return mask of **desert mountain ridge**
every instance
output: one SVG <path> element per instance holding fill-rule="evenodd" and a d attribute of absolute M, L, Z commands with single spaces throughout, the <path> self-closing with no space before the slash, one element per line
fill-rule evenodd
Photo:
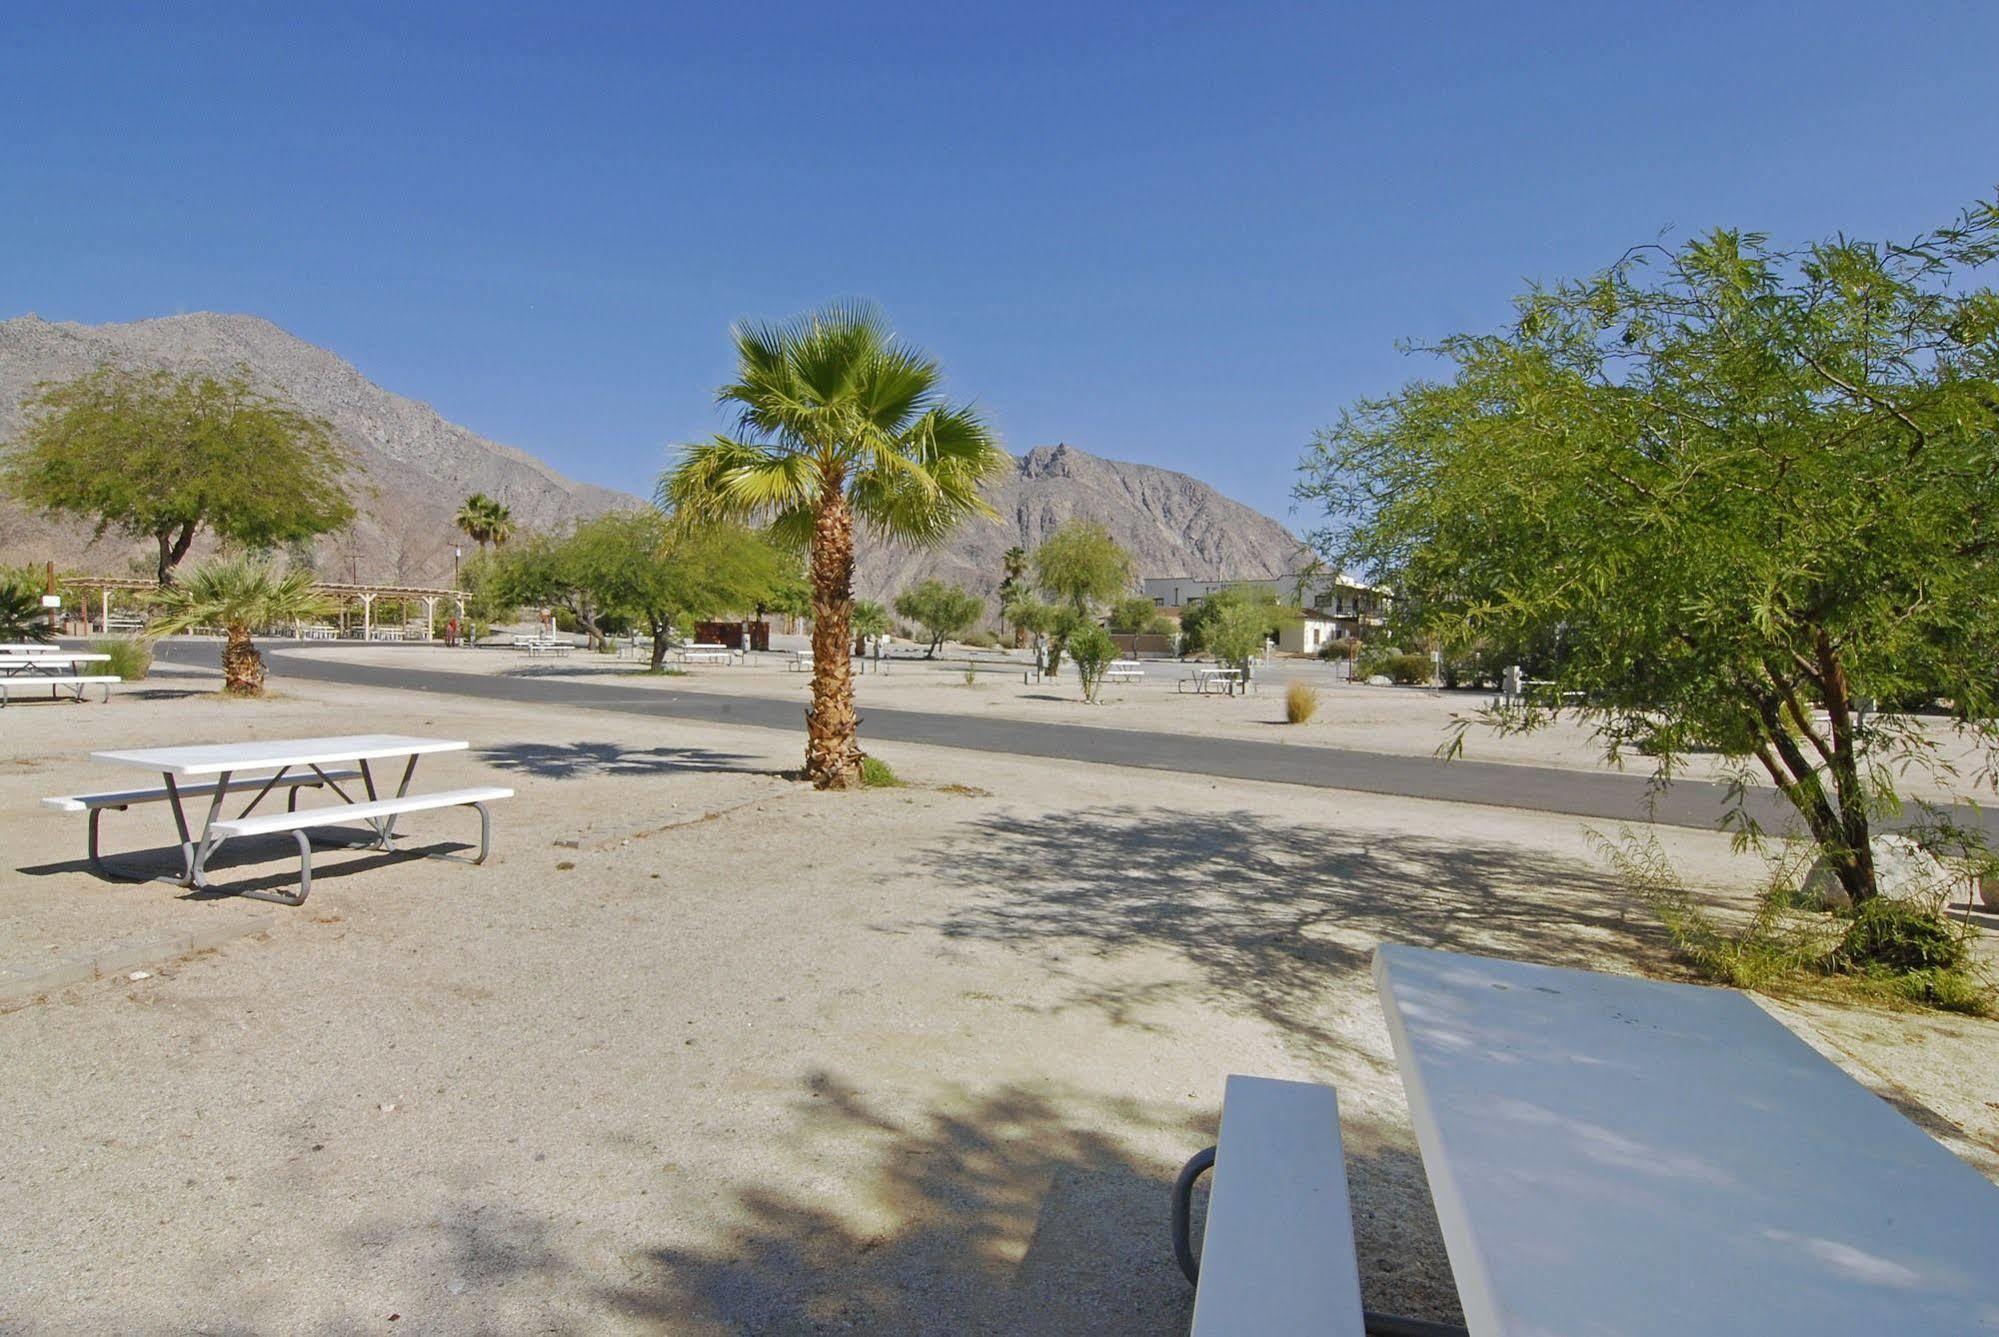
<path fill-rule="evenodd" d="M 71 379 L 104 364 L 222 372 L 244 365 L 259 384 L 330 424 L 355 457 L 358 517 L 350 532 L 322 537 L 313 548 L 314 565 L 326 578 L 417 585 L 448 585 L 456 533 L 451 520 L 464 496 L 483 491 L 509 506 L 521 531 L 547 530 L 608 511 L 646 504 L 639 496 L 568 479 L 531 455 L 448 421 L 428 405 L 378 386 L 343 359 L 257 316 L 204 312 L 103 325 L 49 322 L 31 314 L 0 322 L 0 441 L 10 440 L 26 421 L 22 402 L 39 382 Z M 860 595 L 884 599 L 919 579 L 939 576 L 990 596 L 999 581 L 1002 555 L 1012 545 L 1031 548 L 1067 518 L 1100 520 L 1137 556 L 1141 574 L 1225 578 L 1279 575 L 1296 567 L 1300 544 L 1284 526 L 1183 473 L 1099 457 L 1067 444 L 1031 449 L 987 489 L 1000 521 L 971 520 L 943 547 L 915 552 L 863 540 L 856 583 Z M 48 520 L 0 497 L 0 564 L 49 560 L 102 575 L 150 570 L 149 544 L 112 534 L 93 540 L 89 526 Z"/>

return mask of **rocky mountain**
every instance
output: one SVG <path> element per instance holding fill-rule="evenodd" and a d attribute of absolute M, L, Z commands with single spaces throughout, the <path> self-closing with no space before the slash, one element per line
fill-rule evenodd
<path fill-rule="evenodd" d="M 641 502 L 639 497 L 568 480 L 531 456 L 447 421 L 429 406 L 378 387 L 344 360 L 257 317 L 200 313 L 101 326 L 49 323 L 31 315 L 0 322 L 0 442 L 9 439 L 24 421 L 21 402 L 38 382 L 70 379 L 103 364 L 223 371 L 246 365 L 255 380 L 305 411 L 329 420 L 360 466 L 359 517 L 351 533 L 325 536 L 315 546 L 314 561 L 324 578 L 419 585 L 448 584 L 456 535 L 451 519 L 465 496 L 479 490 L 509 505 L 521 530 L 539 530 Z M 1067 445 L 1033 448 L 988 490 L 1001 522 L 970 521 L 946 547 L 918 553 L 863 541 L 856 588 L 864 596 L 884 600 L 918 580 L 935 576 L 990 596 L 998 585 L 1004 551 L 1017 544 L 1030 549 L 1069 518 L 1100 520 L 1137 557 L 1140 575 L 1215 579 L 1280 575 L 1296 568 L 1299 543 L 1282 525 L 1182 473 L 1101 458 Z M 149 547 L 114 534 L 93 542 L 87 526 L 47 522 L 0 497 L 0 564 L 48 560 L 101 575 L 150 572 Z"/>
<path fill-rule="evenodd" d="M 989 597 L 997 590 L 1005 551 L 1016 544 L 1030 550 L 1065 521 L 1077 518 L 1101 522 L 1136 557 L 1139 575 L 1226 579 L 1280 576 L 1299 568 L 1301 542 L 1279 522 L 1231 499 L 1189 475 L 1147 465 L 1105 459 L 1065 444 L 1029 450 L 986 494 L 1000 515 L 1000 523 L 969 521 L 947 546 L 933 551 L 912 552 L 866 543 L 860 557 L 855 585 L 863 596 L 882 600 L 920 580 L 935 576 Z"/>
<path fill-rule="evenodd" d="M 96 326 L 46 322 L 32 315 L 0 322 L 0 440 L 8 440 L 23 422 L 21 403 L 37 382 L 74 378 L 102 364 L 224 371 L 246 364 L 257 381 L 309 413 L 329 420 L 360 466 L 359 517 L 351 533 L 325 536 L 315 546 L 315 564 L 326 578 L 425 585 L 448 584 L 452 565 L 453 516 L 465 496 L 479 490 L 510 506 L 518 528 L 540 529 L 639 502 L 636 497 L 564 478 L 537 459 L 446 421 L 430 406 L 380 388 L 342 359 L 255 316 L 196 314 Z M 48 560 L 102 574 L 123 574 L 136 558 L 145 567 L 147 546 L 112 534 L 92 543 L 88 527 L 47 522 L 0 498 L 0 563 Z"/>

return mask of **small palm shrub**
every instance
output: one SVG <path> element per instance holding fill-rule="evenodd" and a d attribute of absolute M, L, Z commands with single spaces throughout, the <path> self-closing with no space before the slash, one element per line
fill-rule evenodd
<path fill-rule="evenodd" d="M 1287 688 L 1285 696 L 1285 710 L 1287 722 L 1300 725 L 1310 720 L 1316 713 L 1320 700 L 1317 688 L 1308 683 L 1293 681 Z"/>
<path fill-rule="evenodd" d="M 47 643 L 55 638 L 48 624 L 48 617 L 40 602 L 42 591 L 40 584 L 29 578 L 28 573 L 17 573 L 0 569 L 0 643 Z"/>
<path fill-rule="evenodd" d="M 225 693 L 240 696 L 261 696 L 267 670 L 252 641 L 252 629 L 326 617 L 334 612 L 333 601 L 314 589 L 311 573 L 299 570 L 277 571 L 273 566 L 244 557 L 216 560 L 196 570 L 184 583 L 160 589 L 153 597 L 156 613 L 147 630 L 150 636 L 170 635 L 200 626 L 221 625 L 226 633 L 222 659 Z"/>
<path fill-rule="evenodd" d="M 117 676 L 127 683 L 144 680 L 148 676 L 153 659 L 152 644 L 144 639 L 120 637 L 93 642 L 90 647 L 91 652 L 107 654 L 109 658 L 100 671 Z"/>

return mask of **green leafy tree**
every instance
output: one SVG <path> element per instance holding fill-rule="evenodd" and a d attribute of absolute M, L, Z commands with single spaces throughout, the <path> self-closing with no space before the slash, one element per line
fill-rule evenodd
<path fill-rule="evenodd" d="M 221 659 L 226 694 L 249 697 L 263 695 L 266 667 L 252 639 L 255 632 L 333 615 L 337 602 L 314 588 L 310 571 L 280 571 L 271 564 L 243 555 L 219 559 L 196 568 L 186 581 L 162 588 L 152 596 L 153 615 L 148 624 L 148 636 L 157 637 L 209 626 L 221 626 L 225 636 Z"/>
<path fill-rule="evenodd" d="M 1011 601 L 1006 605 L 1005 616 L 1011 621 L 1019 635 L 1032 635 L 1038 664 L 1043 661 L 1044 639 L 1053 626 L 1056 609 L 1032 593 L 1017 591 Z"/>
<path fill-rule="evenodd" d="M 1110 631 L 1117 634 L 1137 634 L 1143 632 L 1158 617 L 1158 609 L 1152 599 L 1142 595 L 1134 595 L 1118 599 L 1111 608 L 1107 624 Z"/>
<path fill-rule="evenodd" d="M 1999 254 L 1999 207 L 1983 203 L 1952 225 L 1902 245 L 1838 239 L 1787 252 L 1757 235 L 1722 230 L 1674 249 L 1644 246 L 1596 277 L 1527 293 L 1510 328 L 1439 343 L 1449 374 L 1351 408 L 1308 453 L 1298 494 L 1342 520 L 1317 540 L 1335 565 L 1361 564 L 1395 586 L 1401 619 L 1449 650 L 1476 643 L 1559 643 L 1555 690 L 1576 693 L 1612 757 L 1633 746 L 1656 759 L 1662 779 L 1690 749 L 1712 749 L 1733 763 L 1738 796 L 1761 774 L 1793 805 L 1846 892 L 1859 903 L 1877 893 L 1871 829 L 1896 803 L 1899 770 L 1934 759 L 1934 736 L 1892 708 L 1865 714 L 1861 703 L 1938 702 L 1990 759 L 1999 709 L 1999 534 L 1999 294 L 1976 280 Z M 1500 729 L 1534 727 L 1549 713 L 1531 706 L 1487 716 Z M 1744 841 L 1762 835 L 1739 801 L 1727 817 Z"/>
<path fill-rule="evenodd" d="M 588 609 L 596 621 L 607 615 L 645 626 L 652 639 L 651 669 L 661 670 L 673 627 L 752 609 L 782 576 L 782 558 L 762 537 L 736 524 L 678 525 L 651 508 L 615 512 L 581 524 L 563 540 L 550 568 L 575 587 L 563 606 Z"/>
<path fill-rule="evenodd" d="M 1075 630 L 1067 637 L 1067 650 L 1075 666 L 1085 701 L 1093 704 L 1096 700 L 1105 674 L 1119 652 L 1107 630 L 1093 623 L 1086 623 Z"/>
<path fill-rule="evenodd" d="M 733 331 L 739 372 L 719 397 L 738 412 L 737 431 L 688 448 L 660 486 L 662 498 L 678 513 L 700 520 L 767 520 L 779 539 L 808 549 L 812 587 L 813 673 L 805 772 L 820 788 L 851 788 L 860 785 L 860 751 L 850 656 L 856 521 L 882 541 L 922 547 L 941 543 L 969 516 L 994 516 L 979 487 L 1008 465 L 995 436 L 973 409 L 943 401 L 939 364 L 894 337 L 879 314 L 863 305 L 836 305 L 781 325 L 740 325 Z"/>
<path fill-rule="evenodd" d="M 920 582 L 896 597 L 893 606 L 896 614 L 922 627 L 930 641 L 924 658 L 932 658 L 945 640 L 970 629 L 984 612 L 984 601 L 958 586 L 931 579 Z"/>
<path fill-rule="evenodd" d="M 1212 593 L 1188 609 L 1181 620 L 1182 653 L 1206 653 L 1246 671 L 1248 659 L 1261 652 L 1265 638 L 1273 638 L 1299 618 L 1298 610 L 1280 602 L 1275 592 L 1261 585 L 1234 585 Z M 1224 623 L 1231 629 L 1225 640 L 1217 641 Z"/>
<path fill-rule="evenodd" d="M 1135 560 L 1112 536 L 1106 526 L 1092 521 L 1072 520 L 1063 524 L 1034 551 L 1032 559 L 1036 583 L 1041 592 L 1083 614 L 1128 592 L 1135 578 Z"/>
<path fill-rule="evenodd" d="M 354 517 L 343 479 L 351 466 L 330 425 L 253 388 L 246 369 L 222 378 L 208 373 L 140 372 L 107 366 L 67 383 L 41 385 L 25 402 L 29 423 L 0 461 L 0 481 L 26 504 L 46 514 L 90 519 L 99 535 L 112 530 L 156 542 L 156 579 L 164 586 L 203 530 L 248 549 L 266 549 L 340 529 Z"/>

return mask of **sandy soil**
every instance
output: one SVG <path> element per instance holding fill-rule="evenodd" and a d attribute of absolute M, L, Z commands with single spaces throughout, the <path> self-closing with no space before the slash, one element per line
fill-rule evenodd
<path fill-rule="evenodd" d="M 1144 682 L 1106 685 L 1097 704 L 1083 702 L 1073 671 L 1049 683 L 1023 683 L 1024 661 L 962 650 L 941 661 L 927 661 L 904 652 L 884 673 L 864 673 L 856 680 L 862 704 L 947 714 L 980 713 L 1002 717 L 1406 755 L 1433 755 L 1492 698 L 1489 693 L 1372 686 L 1336 681 L 1326 666 L 1306 660 L 1279 660 L 1253 694 L 1242 696 L 1195 695 L 1175 688 L 1194 666 L 1171 661 L 1147 662 Z M 787 669 L 781 659 L 791 644 L 779 637 L 772 654 L 734 665 L 693 665 L 672 677 L 647 676 L 638 664 L 580 652 L 562 660 L 533 659 L 509 650 L 452 651 L 415 644 L 301 650 L 308 656 L 417 668 L 617 681 L 672 690 L 805 700 L 809 676 Z M 1587 771 L 1618 769 L 1641 776 L 1652 773 L 1649 758 L 1627 754 L 1615 768 L 1605 761 L 1603 745 L 1580 723 L 1563 718 L 1529 735 L 1502 736 L 1475 720 L 1465 734 L 1464 758 Z M 1989 805 L 1998 796 L 1975 745 L 1942 728 L 1933 737 L 1949 768 L 1935 775 L 1912 769 L 1898 781 L 1907 796 L 1934 799 L 1970 798 Z M 1284 687 L 1295 679 L 1319 687 L 1319 713 L 1303 725 L 1288 725 L 1284 718 Z M 1726 769 L 1717 757 L 1689 757 L 1681 773 L 1690 779 L 1726 779 Z M 964 678 L 968 662 L 976 667 L 971 683 Z"/>
<path fill-rule="evenodd" d="M 1166 1247 L 1165 1188 L 1182 1159 L 1212 1139 L 1224 1074 L 1239 1070 L 1338 1085 L 1369 1305 L 1449 1320 L 1455 1299 L 1366 962 L 1383 938 L 1616 970 L 1671 973 L 1660 934 L 1602 870 L 1577 822 L 1543 815 L 913 747 L 880 750 L 916 787 L 822 796 L 774 774 L 797 763 L 794 734 L 292 683 L 282 699 L 246 705 L 181 693 L 207 684 L 177 677 L 88 706 L 10 707 L 0 727 L 1 960 L 82 936 L 241 910 L 240 900 L 101 883 L 78 868 L 82 821 L 36 807 L 39 795 L 103 786 L 112 773 L 83 759 L 91 747 L 367 729 L 467 737 L 473 749 L 424 764 L 420 784 L 511 783 L 489 865 L 328 854 L 310 902 L 268 932 L 152 971 L 70 988 L 0 1015 L 0 1117 L 16 1134 L 0 1145 L 0 1331 L 1183 1332 L 1190 1298 Z M 1788 1006 L 1777 1012 L 1987 1172 L 1999 1170 L 1999 1025 Z M 1661 829 L 1659 838 L 1720 901 L 1738 901 L 1753 872 L 1710 833 Z M 411 818 L 414 848 L 469 840 L 466 813 Z M 162 839 L 165 813 L 132 811 L 114 829 L 126 849 Z M 230 876 L 282 879 L 283 850 L 268 846 Z"/>

